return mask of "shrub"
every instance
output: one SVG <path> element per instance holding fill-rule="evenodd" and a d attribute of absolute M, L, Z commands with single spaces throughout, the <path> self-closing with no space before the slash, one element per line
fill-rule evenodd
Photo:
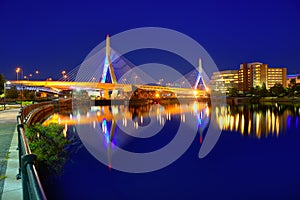
<path fill-rule="evenodd" d="M 26 127 L 26 135 L 28 139 L 30 148 L 33 154 L 37 154 L 38 164 L 38 168 L 45 167 L 52 172 L 59 173 L 61 170 L 67 158 L 68 154 L 69 153 L 65 150 L 65 146 L 70 143 L 62 134 L 63 126 L 58 124 L 49 124 L 48 126 L 44 126 L 39 123 L 31 126 Z"/>

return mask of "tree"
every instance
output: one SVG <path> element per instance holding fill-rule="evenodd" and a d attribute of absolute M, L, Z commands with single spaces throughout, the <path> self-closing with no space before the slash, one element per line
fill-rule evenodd
<path fill-rule="evenodd" d="M 296 79 L 291 79 L 289 84 L 288 87 L 288 96 L 294 96 L 296 91 Z"/>
<path fill-rule="evenodd" d="M 6 98 L 11 99 L 17 99 L 18 97 L 18 89 L 17 91 L 16 86 L 10 86 L 12 87 L 8 90 L 6 90 Z"/>
<path fill-rule="evenodd" d="M 237 97 L 238 95 L 238 89 L 233 87 L 234 88 L 230 88 L 229 91 L 228 95 L 231 97 Z"/>
<path fill-rule="evenodd" d="M 286 91 L 282 84 L 278 83 L 274 83 L 276 84 L 274 86 L 270 88 L 270 93 L 273 97 L 274 96 L 280 97 L 285 96 L 286 92 Z"/>
<path fill-rule="evenodd" d="M 23 93 L 23 94 L 25 98 L 25 99 L 29 100 L 33 100 L 35 97 L 35 92 L 33 91 L 28 90 L 24 90 Z"/>
<path fill-rule="evenodd" d="M 251 94 L 251 96 L 255 96 L 260 97 L 260 95 L 261 87 L 259 86 L 254 87 L 256 88 L 252 87 L 250 89 L 249 94 Z"/>
<path fill-rule="evenodd" d="M 269 93 L 266 87 L 266 83 L 265 85 L 264 81 L 259 92 L 260 96 L 261 97 L 265 97 L 269 95 L 268 93 Z"/>
<path fill-rule="evenodd" d="M 0 74 L 0 94 L 3 94 L 4 92 L 4 88 L 5 78 L 3 74 Z"/>
<path fill-rule="evenodd" d="M 295 86 L 294 95 L 300 97 L 300 85 L 298 82 Z"/>

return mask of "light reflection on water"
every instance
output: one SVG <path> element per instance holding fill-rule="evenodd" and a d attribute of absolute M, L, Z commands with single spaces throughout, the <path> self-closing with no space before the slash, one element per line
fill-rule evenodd
<path fill-rule="evenodd" d="M 69 125 L 80 124 L 92 124 L 94 129 L 99 122 L 103 133 L 107 136 L 114 130 L 116 125 L 126 127 L 131 126 L 137 130 L 152 123 L 154 118 L 158 126 L 163 126 L 168 121 L 172 121 L 173 116 L 180 116 L 180 122 L 185 123 L 187 114 L 191 114 L 197 118 L 199 128 L 207 128 L 209 121 L 216 121 L 219 129 L 224 131 L 237 132 L 244 136 L 249 136 L 259 138 L 273 136 L 277 137 L 281 134 L 285 133 L 293 126 L 297 129 L 299 125 L 300 107 L 284 105 L 257 105 L 259 104 L 234 106 L 228 105 L 220 105 L 212 107 L 205 103 L 193 102 L 195 103 L 181 105 L 177 104 L 165 105 L 163 106 L 158 104 L 150 105 L 128 107 L 123 105 L 117 106 L 103 106 L 87 108 L 76 110 L 67 115 L 55 114 L 43 124 L 47 125 L 50 123 L 57 123 L 65 125 L 64 135 Z M 202 140 L 202 132 L 200 132 L 200 140 Z M 210 119 L 215 117 L 215 120 Z"/>
<path fill-rule="evenodd" d="M 77 132 L 75 124 L 81 126 L 88 126 L 92 129 L 98 129 L 97 136 L 102 137 L 105 143 L 97 143 L 108 149 L 107 156 L 110 164 L 115 147 L 125 147 L 116 138 L 122 131 L 114 126 L 130 127 L 138 131 L 143 129 L 149 122 L 149 118 L 160 127 L 165 127 L 176 122 L 188 123 L 188 116 L 193 115 L 197 120 L 199 134 L 195 137 L 200 138 L 200 143 L 207 137 L 205 129 L 210 123 L 215 122 L 216 129 L 223 130 L 220 141 L 206 159 L 199 159 L 197 155 L 200 145 L 196 139 L 187 152 L 172 165 L 167 168 L 153 173 L 137 174 L 123 173 L 111 169 L 115 165 L 104 166 L 94 159 L 87 148 L 83 148 L 83 144 L 78 137 L 70 148 L 70 158 L 66 164 L 64 173 L 59 177 L 54 177 L 55 181 L 44 181 L 47 194 L 56 200 L 63 196 L 67 199 L 83 199 L 88 195 L 92 199 L 96 199 L 100 196 L 107 199 L 113 194 L 116 199 L 121 199 L 123 194 L 127 195 L 128 199 L 143 199 L 147 193 L 150 199 L 156 199 L 154 194 L 156 191 L 158 197 L 162 197 L 166 194 L 170 194 L 179 199 L 185 199 L 188 191 L 191 199 L 196 199 L 200 197 L 208 199 L 257 199 L 262 196 L 266 196 L 270 199 L 284 199 L 285 195 L 279 191 L 298 193 L 299 183 L 299 133 L 299 125 L 300 107 L 281 105 L 263 105 L 219 106 L 211 107 L 202 103 L 194 103 L 187 105 L 153 105 L 133 107 L 119 106 L 111 107 L 107 106 L 86 108 L 63 115 L 55 115 L 45 123 L 58 122 L 68 127 L 67 136 L 71 137 Z M 172 139 L 172 136 L 164 140 L 172 130 L 170 126 L 162 132 L 162 136 L 148 143 L 138 144 L 140 141 L 128 141 L 129 145 L 124 148 L 129 150 L 143 148 L 146 152 L 158 149 L 157 143 L 164 145 Z M 270 142 L 271 138 L 280 138 L 274 143 Z M 240 198 L 231 198 L 235 194 Z M 262 185 L 265 186 L 265 190 L 261 190 Z M 253 192 L 249 192 L 249 188 L 253 188 Z M 289 188 L 285 187 L 288 181 Z M 92 135 L 89 131 L 85 134 Z M 248 137 L 257 139 L 252 140 Z"/>
<path fill-rule="evenodd" d="M 231 131 L 235 131 L 240 133 L 245 136 L 253 136 L 259 139 L 262 137 L 276 136 L 277 137 L 282 133 L 286 133 L 288 128 L 289 129 L 293 126 L 298 129 L 299 123 L 300 108 L 298 107 L 283 105 L 279 105 L 253 105 L 231 106 L 220 106 L 213 108 L 215 112 L 218 125 L 221 130 Z"/>

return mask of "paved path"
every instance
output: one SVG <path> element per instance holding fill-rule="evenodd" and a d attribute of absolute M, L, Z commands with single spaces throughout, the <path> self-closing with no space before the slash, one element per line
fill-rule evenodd
<path fill-rule="evenodd" d="M 17 141 L 16 118 L 17 114 L 18 116 L 19 109 L 11 109 L 9 110 L 0 111 L 0 200 L 13 199 L 21 199 L 22 194 L 21 185 L 21 180 L 16 180 L 16 176 L 18 172 L 18 151 L 16 150 L 17 146 Z"/>

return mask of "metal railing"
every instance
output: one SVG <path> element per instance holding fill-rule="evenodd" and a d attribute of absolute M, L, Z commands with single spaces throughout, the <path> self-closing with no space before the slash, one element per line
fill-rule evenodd
<path fill-rule="evenodd" d="M 37 155 L 31 153 L 31 151 L 25 134 L 24 127 L 22 123 L 22 119 L 21 115 L 18 115 L 17 118 L 18 143 L 19 157 L 19 174 L 17 175 L 17 179 L 22 179 L 23 199 L 26 200 L 44 200 L 48 199 L 46 197 L 42 186 L 38 175 L 35 166 L 35 164 L 37 160 Z"/>

